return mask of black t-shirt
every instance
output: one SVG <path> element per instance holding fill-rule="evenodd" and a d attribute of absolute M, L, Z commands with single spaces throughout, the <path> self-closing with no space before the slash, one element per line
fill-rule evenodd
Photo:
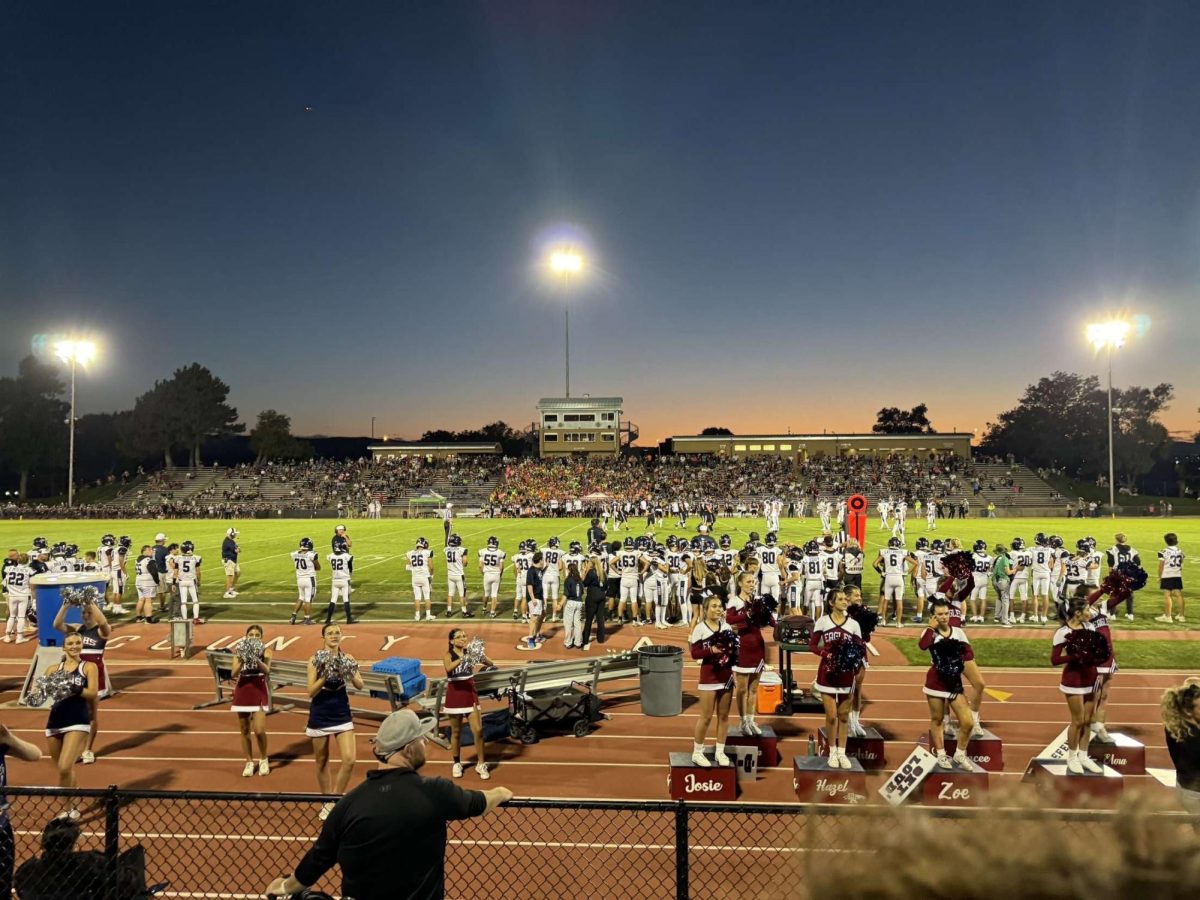
<path fill-rule="evenodd" d="M 487 806 L 483 792 L 463 790 L 444 778 L 426 778 L 406 768 L 369 771 L 366 781 L 339 801 L 328 817 L 317 840 L 295 870 L 295 877 L 305 885 L 312 885 L 336 863 L 341 867 L 343 879 L 342 894 L 359 900 L 441 900 L 444 896 L 444 860 L 447 835 L 446 822 L 482 815 Z"/>
<path fill-rule="evenodd" d="M 16 871 L 14 882 L 18 895 L 24 900 L 99 900 L 104 896 L 106 865 L 104 856 L 95 850 L 51 856 L 44 855 L 27 861 Z"/>
<path fill-rule="evenodd" d="M 538 599 L 544 599 L 543 586 L 543 570 L 531 565 L 526 574 L 526 585 L 532 589 L 532 597 Z"/>
<path fill-rule="evenodd" d="M 1175 739 L 1170 732 L 1166 732 L 1166 745 L 1171 759 L 1175 766 L 1178 786 L 1186 790 L 1200 791 L 1200 729 L 1191 729 L 1182 740 Z"/>

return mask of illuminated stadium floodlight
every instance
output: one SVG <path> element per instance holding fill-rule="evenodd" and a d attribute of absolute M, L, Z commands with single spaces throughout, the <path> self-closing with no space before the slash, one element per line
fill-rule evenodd
<path fill-rule="evenodd" d="M 69 443 L 68 492 L 67 504 L 69 509 L 73 504 L 73 491 L 74 487 L 73 470 L 75 446 L 76 396 L 76 370 L 79 365 L 85 367 L 97 357 L 97 345 L 92 340 L 59 340 L 55 345 L 55 354 L 63 362 L 70 366 L 70 398 Z"/>
<path fill-rule="evenodd" d="M 569 299 L 568 294 L 571 278 L 581 274 L 585 265 L 584 256 L 572 247 L 558 247 L 551 252 L 548 259 L 549 269 L 561 284 L 564 297 L 565 335 L 565 397 L 570 398 L 569 351 Z"/>
<path fill-rule="evenodd" d="M 1118 319 L 1108 321 L 1088 324 L 1086 330 L 1087 338 L 1097 353 L 1105 350 L 1107 359 L 1107 414 L 1109 503 L 1110 517 L 1115 517 L 1115 490 L 1113 436 L 1112 375 L 1112 350 L 1122 348 L 1134 327 L 1130 322 Z"/>

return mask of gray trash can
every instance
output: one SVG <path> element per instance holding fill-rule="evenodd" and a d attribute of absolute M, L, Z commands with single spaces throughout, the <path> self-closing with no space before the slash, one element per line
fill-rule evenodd
<path fill-rule="evenodd" d="M 666 645 L 651 645 L 638 649 L 640 694 L 642 711 L 645 715 L 662 717 L 679 715 L 682 711 L 683 649 L 678 647 Z"/>

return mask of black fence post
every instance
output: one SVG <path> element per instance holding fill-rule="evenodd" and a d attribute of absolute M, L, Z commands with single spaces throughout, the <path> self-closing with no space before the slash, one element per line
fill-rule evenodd
<path fill-rule="evenodd" d="M 107 872 L 107 886 L 105 892 L 105 900 L 121 900 L 119 883 L 120 821 L 120 803 L 117 785 L 110 785 L 103 799 L 105 823 L 105 848 L 104 852 Z"/>
<path fill-rule="evenodd" d="M 689 892 L 689 848 L 688 815 L 685 801 L 681 800 L 676 804 L 675 818 L 676 886 L 676 900 L 688 900 Z"/>

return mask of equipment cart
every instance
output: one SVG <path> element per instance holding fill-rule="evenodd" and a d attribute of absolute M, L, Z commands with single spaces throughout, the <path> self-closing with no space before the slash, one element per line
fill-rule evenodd
<path fill-rule="evenodd" d="M 574 681 L 565 686 L 526 690 L 530 669 L 537 669 L 535 664 L 512 675 L 507 692 L 509 715 L 509 735 L 525 744 L 537 743 L 542 729 L 568 729 L 579 739 L 590 733 L 592 724 L 605 718 L 600 711 L 600 699 L 595 687 L 595 677 L 592 684 Z"/>

